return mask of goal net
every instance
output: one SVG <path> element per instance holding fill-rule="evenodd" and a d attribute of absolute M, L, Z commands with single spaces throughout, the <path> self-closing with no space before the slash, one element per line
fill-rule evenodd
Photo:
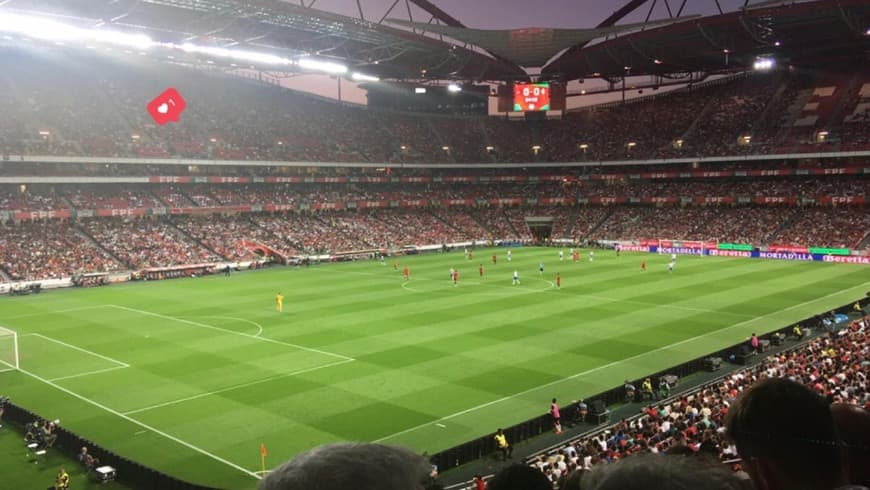
<path fill-rule="evenodd" d="M 18 334 L 14 331 L 0 326 L 0 372 L 13 370 L 19 368 Z"/>

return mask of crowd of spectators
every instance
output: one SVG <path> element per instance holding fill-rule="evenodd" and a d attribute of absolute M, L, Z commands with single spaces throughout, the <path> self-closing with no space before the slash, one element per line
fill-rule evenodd
<path fill-rule="evenodd" d="M 78 226 L 105 249 L 128 267 L 138 270 L 153 267 L 164 267 L 176 265 L 207 263 L 224 260 L 218 255 L 199 243 L 185 235 L 167 221 L 155 219 L 122 220 L 116 219 L 86 219 L 78 221 Z M 57 251 L 50 247 L 45 253 L 51 254 Z"/>
<path fill-rule="evenodd" d="M 804 385 L 828 403 L 848 405 L 870 409 L 870 393 L 867 382 L 868 354 L 870 350 L 870 316 L 855 321 L 838 333 L 823 336 L 793 350 L 770 356 L 756 367 L 736 372 L 693 393 L 663 402 L 653 402 L 643 407 L 640 416 L 619 422 L 595 435 L 572 440 L 547 454 L 534 458 L 529 464 L 540 471 L 554 484 L 563 483 L 573 471 L 587 472 L 597 466 L 610 464 L 634 455 L 648 453 L 674 455 L 694 454 L 707 456 L 722 462 L 731 461 L 736 472 L 742 469 L 738 448 L 726 432 L 726 417 L 743 392 L 764 380 L 787 379 Z M 782 414 L 794 406 L 770 407 Z M 809 417 L 811 414 L 795 413 L 794 418 Z M 808 418 L 801 423 L 812 423 Z"/>
<path fill-rule="evenodd" d="M 263 246 L 287 257 L 472 241 L 498 240 L 528 242 L 535 238 L 570 239 L 574 241 L 665 239 L 726 242 L 759 245 L 792 245 L 855 248 L 866 241 L 870 230 L 870 218 L 864 206 L 710 205 L 688 206 L 613 205 L 547 206 L 462 206 L 415 208 L 375 208 L 303 212 L 247 213 L 130 217 L 81 218 L 73 221 L 50 219 L 6 223 L 0 230 L 0 272 L 12 280 L 68 277 L 75 273 L 171 266 L 219 261 L 243 261 L 254 257 L 256 246 Z M 74 194 L 70 201 L 92 203 L 106 202 L 141 203 L 150 199 L 139 191 L 118 191 L 95 199 L 84 193 Z M 174 201 L 191 198 L 168 187 L 160 198 Z M 228 191 L 220 195 L 246 196 Z"/>
<path fill-rule="evenodd" d="M 122 265 L 111 255 L 91 241 L 68 222 L 37 221 L 10 225 L 0 225 L 0 269 L 13 281 L 50 279 L 66 277 L 79 273 L 101 272 L 121 269 Z"/>
<path fill-rule="evenodd" d="M 799 74 L 751 74 L 728 80 L 716 80 L 637 101 L 569 113 L 560 119 L 512 122 L 502 118 L 424 115 L 366 109 L 319 99 L 247 80 L 143 60 L 132 66 L 94 58 L 80 59 L 74 54 L 63 60 L 41 60 L 37 57 L 6 53 L 9 64 L 16 66 L 0 84 L 0 109 L 8 118 L 0 127 L 0 155 L 60 155 L 126 157 L 394 163 L 409 162 L 500 162 L 612 160 L 760 153 L 790 149 L 810 151 L 860 147 L 870 131 L 856 114 L 867 95 L 851 94 L 831 110 L 829 134 L 825 142 L 805 145 L 806 131 L 791 131 L 789 113 L 792 103 L 813 86 L 828 80 Z M 180 124 L 156 127 L 142 107 L 149 97 L 160 92 L 169 72 L 188 104 Z M 861 70 L 849 66 L 841 79 L 848 80 Z"/>
<path fill-rule="evenodd" d="M 714 198 L 735 199 L 739 197 L 788 198 L 790 202 L 836 197 L 865 198 L 870 195 L 870 179 L 862 176 L 828 176 L 813 178 L 803 177 L 742 179 L 642 180 L 629 179 L 581 180 L 570 182 L 547 181 L 536 183 L 500 183 L 496 184 L 456 183 L 425 184 L 419 183 L 397 184 L 350 183 L 340 184 L 223 184 L 123 185 L 86 185 L 72 184 L 24 186 L 0 186 L 0 211 L 45 211 L 66 209 L 99 210 L 146 208 L 185 208 L 251 205 L 295 205 L 317 209 L 323 204 L 376 202 L 383 203 L 426 200 L 441 203 L 451 200 L 462 200 L 476 206 L 481 201 L 515 204 L 531 201 L 543 204 L 554 198 L 569 203 L 577 200 L 608 197 L 639 198 Z"/>

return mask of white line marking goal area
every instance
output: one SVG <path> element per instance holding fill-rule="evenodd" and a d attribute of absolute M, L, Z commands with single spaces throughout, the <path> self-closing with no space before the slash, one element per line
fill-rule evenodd
<path fill-rule="evenodd" d="M 33 360 L 22 366 L 13 367 L 0 359 L 0 364 L 7 364 L 10 368 L 71 396 L 144 429 L 137 431 L 136 435 L 151 432 L 156 434 L 256 479 L 261 479 L 262 475 L 200 447 L 132 417 L 131 415 L 235 390 L 287 377 L 299 375 L 356 361 L 352 357 L 259 336 L 262 332 L 262 325 L 239 318 L 219 317 L 247 323 L 259 327 L 254 335 L 191 320 L 119 305 L 105 304 L 81 309 L 110 308 L 162 319 L 216 332 L 248 338 L 253 341 L 286 347 L 291 351 L 305 351 L 332 358 L 329 362 L 302 369 L 298 369 L 197 394 L 125 412 L 120 411 L 58 384 L 61 381 L 130 368 L 130 364 L 101 353 L 39 333 L 30 333 L 21 335 L 34 351 L 38 351 Z M 80 366 L 79 372 L 59 371 L 67 368 L 71 363 Z M 38 373 L 31 370 L 31 365 L 39 369 Z M 51 359 L 56 359 L 55 365 L 51 366 Z"/>

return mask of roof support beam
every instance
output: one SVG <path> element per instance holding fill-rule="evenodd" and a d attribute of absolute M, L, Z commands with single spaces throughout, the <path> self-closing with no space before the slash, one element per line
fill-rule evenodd
<path fill-rule="evenodd" d="M 448 14 L 428 0 L 410 0 L 410 2 L 427 12 L 446 25 L 456 27 L 465 27 L 460 21 Z"/>
<path fill-rule="evenodd" d="M 687 2 L 687 0 L 683 0 L 677 12 L 676 17 L 680 17 Z M 746 0 L 747 2 L 749 1 L 747 0 Z"/>
<path fill-rule="evenodd" d="M 397 4 L 398 4 L 399 0 L 394 0 L 394 1 L 387 11 L 384 14 L 377 23 L 381 25 L 386 18 L 389 14 L 390 14 Z"/>

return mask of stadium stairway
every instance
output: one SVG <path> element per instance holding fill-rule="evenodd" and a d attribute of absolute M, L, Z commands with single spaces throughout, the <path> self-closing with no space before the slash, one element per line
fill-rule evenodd
<path fill-rule="evenodd" d="M 175 232 L 187 238 L 191 241 L 195 243 L 204 249 L 219 257 L 221 257 L 227 260 L 231 260 L 220 253 L 216 250 L 187 232 L 171 219 L 169 219 L 166 221 L 175 231 Z"/>
<path fill-rule="evenodd" d="M 123 260 L 117 255 L 107 248 L 101 243 L 79 224 L 75 224 L 74 228 L 78 234 L 95 247 L 101 250 L 110 257 L 116 260 L 119 264 L 123 264 L 131 269 L 135 269 L 134 265 Z"/>
<path fill-rule="evenodd" d="M 856 249 L 860 250 L 863 248 L 861 247 L 866 248 L 870 247 L 870 230 L 868 230 L 860 241 L 856 244 Z"/>
<path fill-rule="evenodd" d="M 607 213 L 603 218 L 587 231 L 585 235 L 578 237 L 578 241 L 582 241 L 593 236 L 594 236 L 595 232 L 608 221 L 615 211 L 616 207 L 609 209 Z"/>
<path fill-rule="evenodd" d="M 803 211 L 801 208 L 797 208 L 794 213 L 781 222 L 780 226 L 775 229 L 765 238 L 765 243 L 769 244 L 776 243 L 776 237 L 782 232 L 786 230 L 792 226 L 800 217 Z"/>
<path fill-rule="evenodd" d="M 709 97 L 704 107 L 698 114 L 679 138 L 685 141 L 689 141 L 698 124 L 705 119 L 717 104 L 717 95 L 715 94 Z M 723 90 L 721 86 L 719 90 Z"/>

